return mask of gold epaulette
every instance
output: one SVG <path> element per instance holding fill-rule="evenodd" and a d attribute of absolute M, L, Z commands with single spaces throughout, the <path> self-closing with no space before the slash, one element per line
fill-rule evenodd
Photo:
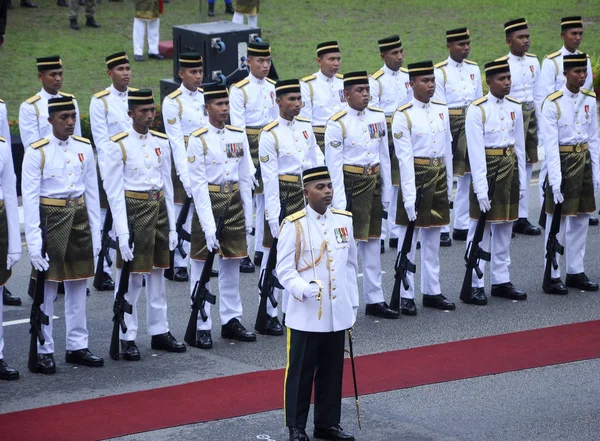
<path fill-rule="evenodd" d="M 556 57 L 560 55 L 561 55 L 561 51 L 557 51 L 555 52 L 554 52 L 545 56 L 545 58 L 551 59 Z"/>
<path fill-rule="evenodd" d="M 168 139 L 168 136 L 165 134 L 157 131 L 151 130 L 149 130 L 150 133 L 155 136 L 158 137 L 165 139 Z"/>
<path fill-rule="evenodd" d="M 301 82 L 302 81 L 306 82 L 314 80 L 317 78 L 315 74 L 311 75 L 301 78 Z"/>
<path fill-rule="evenodd" d="M 488 97 L 486 96 L 484 96 L 478 99 L 473 101 L 472 104 L 478 106 L 484 103 L 488 100 Z"/>
<path fill-rule="evenodd" d="M 72 138 L 78 141 L 83 142 L 89 144 L 91 144 L 91 141 L 87 138 L 81 136 L 75 135 L 71 135 Z"/>
<path fill-rule="evenodd" d="M 4 100 L 0 99 L 0 103 L 4 103 Z"/>
<path fill-rule="evenodd" d="M 413 103 L 408 103 L 404 105 L 397 108 L 398 109 L 396 110 L 401 112 L 407 109 L 408 109 L 413 106 Z"/>
<path fill-rule="evenodd" d="M 240 81 L 234 84 L 234 87 L 241 88 L 248 84 L 249 83 L 249 79 L 247 78 L 245 79 Z"/>
<path fill-rule="evenodd" d="M 503 61 L 508 60 L 508 56 L 502 56 L 504 57 L 500 57 L 494 60 L 495 61 Z"/>
<path fill-rule="evenodd" d="M 296 115 L 295 120 L 303 122 L 311 123 L 310 119 L 298 116 L 297 117 Z"/>
<path fill-rule="evenodd" d="M 439 101 L 435 100 L 431 100 L 431 103 L 437 104 L 439 105 L 446 106 L 446 103 Z"/>
<path fill-rule="evenodd" d="M 301 210 L 287 217 L 284 219 L 290 222 L 294 222 L 300 219 L 306 215 L 306 212 L 303 210 Z"/>
<path fill-rule="evenodd" d="M 167 95 L 169 98 L 174 99 L 180 95 L 181 95 L 182 91 L 179 89 L 178 89 L 173 92 Z"/>
<path fill-rule="evenodd" d="M 351 212 L 344 210 L 337 209 L 333 208 L 331 208 L 331 211 L 336 214 L 344 215 L 345 216 L 351 217 L 353 216 Z"/>
<path fill-rule="evenodd" d="M 548 95 L 546 99 L 550 101 L 554 101 L 564 95 L 562 91 L 556 91 L 549 95 Z"/>
<path fill-rule="evenodd" d="M 434 65 L 435 68 L 440 68 L 445 66 L 449 63 L 448 62 L 446 59 L 445 61 L 443 61 Z"/>
<path fill-rule="evenodd" d="M 343 116 L 347 114 L 347 111 L 343 110 L 335 114 L 331 117 L 331 120 L 336 121 L 343 117 Z"/>
<path fill-rule="evenodd" d="M 241 128 L 236 126 L 230 125 L 226 125 L 225 127 L 229 130 L 237 132 L 241 132 L 242 134 L 244 131 L 245 130 Z"/>
<path fill-rule="evenodd" d="M 39 95 L 35 95 L 25 100 L 28 104 L 32 104 L 41 99 L 41 97 Z"/>
<path fill-rule="evenodd" d="M 466 59 L 463 60 L 463 61 L 468 64 L 477 66 L 478 64 L 476 62 Z"/>
<path fill-rule="evenodd" d="M 208 132 L 208 128 L 205 127 L 203 128 L 198 129 L 191 133 L 191 136 L 197 137 L 202 135 Z"/>
<path fill-rule="evenodd" d="M 112 142 L 117 142 L 122 139 L 128 136 L 129 133 L 126 130 L 115 135 L 110 138 Z"/>
<path fill-rule="evenodd" d="M 70 98 L 74 98 L 76 97 L 72 94 L 71 94 L 64 92 L 58 92 L 61 96 Z"/>
<path fill-rule="evenodd" d="M 197 90 L 202 93 L 204 92 L 203 88 L 198 87 Z"/>
<path fill-rule="evenodd" d="M 376 80 L 384 74 L 384 71 L 381 69 L 379 69 L 371 75 L 371 79 L 372 77 L 375 81 Z"/>
<path fill-rule="evenodd" d="M 138 88 L 128 87 L 128 91 L 139 91 L 139 90 Z"/>
<path fill-rule="evenodd" d="M 276 120 L 275 120 L 263 127 L 263 131 L 267 132 L 271 130 L 279 124 L 280 123 Z"/>
<path fill-rule="evenodd" d="M 277 82 L 267 77 L 266 80 L 272 84 L 275 85 L 276 83 Z"/>
<path fill-rule="evenodd" d="M 382 113 L 385 112 L 381 109 L 373 106 L 368 106 L 368 109 L 376 112 L 380 112 Z"/>
<path fill-rule="evenodd" d="M 343 74 L 339 73 L 336 73 L 335 76 L 336 77 L 340 79 L 343 79 Z"/>
<path fill-rule="evenodd" d="M 408 69 L 404 67 L 401 67 L 400 70 L 401 71 L 405 73 L 409 73 Z"/>
<path fill-rule="evenodd" d="M 105 96 L 110 94 L 110 91 L 105 89 L 106 90 L 103 90 L 94 94 L 93 96 L 96 98 L 101 98 Z"/>
<path fill-rule="evenodd" d="M 536 55 L 532 53 L 527 53 L 526 51 L 525 55 L 529 57 L 537 58 L 537 55 Z"/>
<path fill-rule="evenodd" d="M 596 94 L 593 91 L 581 88 L 580 90 L 582 94 L 595 98 L 596 98 Z"/>
<path fill-rule="evenodd" d="M 6 139 L 5 138 L 0 136 L 0 141 L 2 142 L 6 142 Z"/>
<path fill-rule="evenodd" d="M 31 148 L 36 149 L 37 149 L 44 146 L 45 145 L 49 144 L 49 140 L 45 138 L 43 138 L 31 144 L 30 145 Z"/>
<path fill-rule="evenodd" d="M 509 96 L 505 96 L 506 99 L 517 104 L 521 105 L 521 101 L 518 100 Z"/>

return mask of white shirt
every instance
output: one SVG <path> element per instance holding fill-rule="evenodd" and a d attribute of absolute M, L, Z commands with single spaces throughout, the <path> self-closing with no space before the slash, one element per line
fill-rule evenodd
<path fill-rule="evenodd" d="M 175 222 L 173 194 L 173 187 L 171 176 L 170 145 L 164 134 L 152 131 L 145 134 L 138 133 L 132 126 L 129 130 L 113 137 L 107 146 L 104 161 L 105 178 L 103 183 L 112 213 L 117 236 L 124 234 L 129 234 L 125 201 L 125 190 L 144 192 L 151 190 L 163 190 L 166 204 L 170 231 L 175 231 Z"/>
<path fill-rule="evenodd" d="M 477 64 L 469 60 L 458 63 L 449 56 L 446 61 L 437 64 L 434 71 L 436 82 L 436 89 L 433 99 L 438 101 L 445 102 L 449 108 L 455 108 L 464 107 L 483 95 L 482 86 L 481 73 Z"/>
<path fill-rule="evenodd" d="M 467 111 L 465 126 L 468 152 L 471 168 L 474 191 L 479 196 L 488 194 L 487 168 L 485 148 L 496 148 L 514 145 L 516 157 L 518 162 L 519 182 L 519 187 L 521 191 L 527 188 L 525 148 L 522 109 L 521 104 L 510 98 L 498 99 L 490 92 L 483 98 L 472 104 Z"/>
<path fill-rule="evenodd" d="M 352 215 L 336 213 L 329 208 L 323 215 L 318 214 L 308 205 L 306 209 L 286 218 L 279 237 L 277 249 L 278 259 L 276 269 L 279 281 L 290 296 L 286 311 L 286 326 L 296 330 L 311 332 L 335 332 L 351 328 L 355 321 L 355 316 L 359 303 L 358 290 L 356 281 L 358 272 L 356 243 L 353 238 Z M 322 243 L 326 243 L 323 257 L 316 267 L 316 278 L 322 282 L 322 315 L 320 321 L 318 316 L 319 302 L 316 298 L 307 298 L 303 296 L 304 290 L 315 277 L 312 264 L 311 244 L 315 260 L 319 257 Z M 301 238 L 297 237 L 295 222 L 299 222 L 303 233 Z M 300 250 L 296 249 L 297 238 L 300 242 Z M 309 243 L 308 234 L 309 227 L 312 243 Z M 299 269 L 296 265 L 296 258 L 300 259 L 298 263 Z"/>
<path fill-rule="evenodd" d="M 30 254 L 41 252 L 42 240 L 40 225 L 39 197 L 56 198 L 64 198 L 85 196 L 85 204 L 88 214 L 94 250 L 100 248 L 100 210 L 98 185 L 95 161 L 91 144 L 71 137 L 64 141 L 58 139 L 52 134 L 39 142 L 48 141 L 40 147 L 27 149 L 23 158 L 22 179 L 21 184 L 27 246 Z"/>
<path fill-rule="evenodd" d="M 371 98 L 370 105 L 382 109 L 387 116 L 392 116 L 397 108 L 409 102 L 412 97 L 412 90 L 410 86 L 410 80 L 407 71 L 403 67 L 397 71 L 390 70 L 384 63 L 384 66 L 373 74 L 369 79 Z"/>
<path fill-rule="evenodd" d="M 300 116 L 311 121 L 313 126 L 324 126 L 331 116 L 347 107 L 343 92 L 343 81 L 340 73 L 329 78 L 319 70 L 313 75 L 303 78 L 300 82 L 303 105 Z"/>
<path fill-rule="evenodd" d="M 43 87 L 37 94 L 20 104 L 19 112 L 19 129 L 22 143 L 25 149 L 32 143 L 50 135 L 52 132 L 52 127 L 48 120 L 48 100 L 52 98 L 57 98 L 62 96 L 73 97 L 77 117 L 74 132 L 75 135 L 81 136 L 80 114 L 77 102 L 72 95 L 59 92 L 55 95 L 50 95 Z"/>
<path fill-rule="evenodd" d="M 558 145 L 574 145 L 584 143 L 588 143 L 591 159 L 594 184 L 600 180 L 599 167 L 599 154 L 597 112 L 597 104 L 595 99 L 592 95 L 581 92 L 574 94 L 565 87 L 556 93 L 557 97 L 553 94 L 544 101 L 541 120 L 543 129 L 545 134 L 544 143 L 549 182 L 553 188 L 560 188 L 562 180 L 560 158 Z"/>
<path fill-rule="evenodd" d="M 343 173 L 343 165 L 374 166 L 379 164 L 382 190 L 382 202 L 384 207 L 389 203 L 391 196 L 391 171 L 387 133 L 387 127 L 384 112 L 367 108 L 360 112 L 349 107 L 341 117 L 330 119 L 327 123 L 325 133 L 325 153 L 326 163 L 329 169 L 334 189 L 332 206 L 339 209 L 346 209 L 346 198 Z"/>
<path fill-rule="evenodd" d="M 506 58 L 510 67 L 511 79 L 511 87 L 510 96 L 513 98 L 522 102 L 533 102 L 537 104 L 538 94 L 537 89 L 541 71 L 539 62 L 536 56 L 532 54 L 526 53 L 521 57 L 515 55 L 509 52 Z"/>
<path fill-rule="evenodd" d="M 10 128 L 9 124 L 8 117 L 7 107 L 3 100 L 0 100 L 0 136 L 4 138 L 9 147 L 11 146 L 11 139 Z"/>
<path fill-rule="evenodd" d="M 424 103 L 413 97 L 411 101 L 407 106 L 399 108 L 394 115 L 392 125 L 392 131 L 395 150 L 400 166 L 402 193 L 405 202 L 414 205 L 416 198 L 414 163 L 414 157 L 438 158 L 445 163 L 448 188 L 448 198 L 452 199 L 452 181 L 453 177 L 452 158 L 452 140 L 447 106 L 436 102 Z"/>
<path fill-rule="evenodd" d="M 190 185 L 187 167 L 187 158 L 185 141 L 185 137 L 189 136 L 193 131 L 206 126 L 208 121 L 205 111 L 205 105 L 204 96 L 201 89 L 191 91 L 182 84 L 174 93 L 169 94 L 163 101 L 162 109 L 164 126 L 170 141 L 173 153 L 174 161 L 177 173 L 185 188 L 189 189 Z"/>
<path fill-rule="evenodd" d="M 244 129 L 247 127 L 262 127 L 277 118 L 279 114 L 279 110 L 275 100 L 275 82 L 266 77 L 260 80 L 249 73 L 247 78 L 235 84 L 230 90 L 230 116 L 231 124 Z"/>
<path fill-rule="evenodd" d="M 197 214 L 203 230 L 208 234 L 215 234 L 216 228 L 208 188 L 208 184 L 238 183 L 242 201 L 246 226 L 251 228 L 253 215 L 252 206 L 252 184 L 249 165 L 250 155 L 247 138 L 243 130 L 230 126 L 220 129 L 208 123 L 206 127 L 191 134 L 188 140 L 187 158 L 193 198 Z"/>
<path fill-rule="evenodd" d="M 5 212 L 7 217 L 8 239 L 8 254 L 21 253 L 21 246 L 20 227 L 18 209 L 18 201 L 16 187 L 16 175 L 15 175 L 11 149 L 11 145 L 7 142 L 0 139 L 0 200 L 4 200 Z M 4 266 L 7 262 L 0 262 Z"/>
<path fill-rule="evenodd" d="M 560 50 L 545 57 L 542 63 L 540 79 L 540 104 L 550 94 L 556 91 L 562 90 L 566 82 L 566 77 L 564 76 L 563 59 L 564 55 L 573 55 L 581 52 L 578 51 L 571 52 L 566 49 L 563 44 Z M 592 82 L 593 80 L 591 62 L 588 56 L 587 65 L 587 78 L 582 88 L 589 90 L 593 88 Z"/>
<path fill-rule="evenodd" d="M 265 215 L 267 220 L 278 220 L 280 214 L 279 175 L 295 175 L 300 176 L 305 169 L 324 165 L 324 157 L 316 142 L 312 127 L 308 120 L 298 117 L 290 121 L 285 119 L 280 116 L 276 121 L 266 126 L 261 133 L 259 144 L 259 152 L 260 164 L 265 190 Z"/>

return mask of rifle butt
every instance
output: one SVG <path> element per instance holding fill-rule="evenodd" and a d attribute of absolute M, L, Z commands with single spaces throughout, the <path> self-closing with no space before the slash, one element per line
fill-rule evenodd
<path fill-rule="evenodd" d="M 261 292 L 261 297 L 259 305 L 256 319 L 254 328 L 258 332 L 262 334 L 266 332 L 268 316 L 267 311 L 267 299 Z"/>
<path fill-rule="evenodd" d="M 197 308 L 192 307 L 192 311 L 191 311 L 186 330 L 184 338 L 185 343 L 192 347 L 196 347 L 196 328 L 198 312 Z"/>
<path fill-rule="evenodd" d="M 472 278 L 473 268 L 467 263 L 467 267 L 463 281 L 459 298 L 462 302 L 467 302 L 471 299 L 472 283 Z"/>
<path fill-rule="evenodd" d="M 119 360 L 120 356 L 120 341 L 119 336 L 120 324 L 119 320 L 114 320 L 113 327 L 109 352 L 110 357 L 114 360 Z"/>
<path fill-rule="evenodd" d="M 32 323 L 31 334 L 29 351 L 28 362 L 28 367 L 30 371 L 34 373 L 37 372 L 37 358 L 38 354 L 37 345 L 38 341 L 36 332 L 35 332 Z"/>
<path fill-rule="evenodd" d="M 399 311 L 400 307 L 400 294 L 401 282 L 402 284 L 400 277 L 396 277 L 395 280 L 389 307 L 393 310 L 395 311 Z"/>

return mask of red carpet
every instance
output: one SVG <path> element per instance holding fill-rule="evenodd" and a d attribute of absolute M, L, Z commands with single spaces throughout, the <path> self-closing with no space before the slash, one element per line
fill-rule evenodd
<path fill-rule="evenodd" d="M 283 408 L 283 369 L 269 371 L 263 371 L 138 392 L 99 398 L 0 415 L 0 433 L 3 440 L 85 441 L 109 438 L 181 425 L 235 417 Z M 356 362 L 359 392 L 363 395 L 429 384 L 596 358 L 600 358 L 600 320 L 473 339 L 357 357 Z M 344 396 L 354 396 L 348 362 L 345 373 Z"/>

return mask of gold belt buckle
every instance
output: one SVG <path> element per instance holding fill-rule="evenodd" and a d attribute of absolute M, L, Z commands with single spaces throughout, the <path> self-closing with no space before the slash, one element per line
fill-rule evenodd
<path fill-rule="evenodd" d="M 229 183 L 225 182 L 223 185 L 223 192 L 225 193 L 229 193 L 230 188 L 229 187 Z"/>
<path fill-rule="evenodd" d="M 373 173 L 373 167 L 367 166 L 369 167 L 365 167 L 365 172 L 364 174 L 368 175 L 372 175 Z"/>
<path fill-rule="evenodd" d="M 69 206 L 74 207 L 75 205 L 75 199 L 71 197 L 72 198 L 67 198 L 66 205 Z"/>
<path fill-rule="evenodd" d="M 150 190 L 149 193 L 149 199 L 156 200 L 157 198 L 157 191 L 155 190 Z"/>
<path fill-rule="evenodd" d="M 582 151 L 582 149 L 581 144 L 577 144 L 575 147 L 575 151 L 578 153 Z"/>
<path fill-rule="evenodd" d="M 506 148 L 505 152 L 506 156 L 510 156 L 512 155 L 512 151 L 511 148 Z"/>
<path fill-rule="evenodd" d="M 438 158 L 433 158 L 433 164 L 434 166 L 438 166 L 439 160 L 438 162 Z"/>

